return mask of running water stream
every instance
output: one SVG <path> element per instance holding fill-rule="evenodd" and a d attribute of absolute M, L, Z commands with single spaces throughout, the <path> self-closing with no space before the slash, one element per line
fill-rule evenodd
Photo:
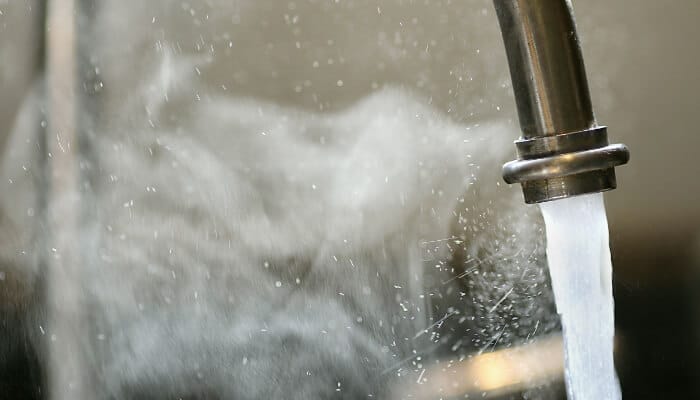
<path fill-rule="evenodd" d="M 541 207 L 546 227 L 547 241 L 547 254 L 557 309 L 562 321 L 566 363 L 566 383 L 569 400 L 620 400 L 621 395 L 613 361 L 614 309 L 612 290 L 612 267 L 608 239 L 607 219 L 602 194 L 598 193 L 544 203 Z"/>

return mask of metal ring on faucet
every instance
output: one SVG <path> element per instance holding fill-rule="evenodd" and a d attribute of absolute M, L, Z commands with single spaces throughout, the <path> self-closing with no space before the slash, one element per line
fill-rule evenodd
<path fill-rule="evenodd" d="M 532 159 L 517 160 L 506 163 L 503 168 L 503 178 L 508 183 L 517 183 L 529 181 L 557 178 L 598 170 L 606 169 L 627 163 L 629 159 L 629 151 L 624 144 L 612 144 L 604 147 L 540 158 Z"/>

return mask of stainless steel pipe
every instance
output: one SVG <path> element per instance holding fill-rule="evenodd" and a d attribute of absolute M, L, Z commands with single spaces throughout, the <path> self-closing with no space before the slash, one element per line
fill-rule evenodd
<path fill-rule="evenodd" d="M 504 164 L 503 175 L 507 183 L 521 183 L 526 203 L 535 203 L 614 189 L 616 182 L 614 167 L 629 161 L 629 152 L 623 144 L 608 145 L 606 127 L 598 126 L 594 117 L 584 65 L 570 0 L 494 0 L 506 50 L 522 135 L 516 143 L 518 160 Z"/>

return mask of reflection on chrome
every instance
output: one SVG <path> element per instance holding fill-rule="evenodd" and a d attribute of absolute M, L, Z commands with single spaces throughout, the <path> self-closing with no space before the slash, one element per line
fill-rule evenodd
<path fill-rule="evenodd" d="M 517 393 L 529 387 L 544 383 L 563 380 L 564 364 L 562 341 L 561 335 L 551 335 L 521 346 L 499 350 L 488 353 L 476 354 L 462 361 L 442 362 L 428 368 L 418 376 L 414 385 L 397 390 L 394 399 L 402 399 L 407 398 L 424 400 L 433 399 L 437 396 L 444 398 L 474 396 L 478 397 Z"/>

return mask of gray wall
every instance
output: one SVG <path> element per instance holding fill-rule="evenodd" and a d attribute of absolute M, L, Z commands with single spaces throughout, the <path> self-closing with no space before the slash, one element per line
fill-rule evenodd
<path fill-rule="evenodd" d="M 41 16 L 38 6 L 39 0 L 0 0 L 0 150 L 14 123 L 14 117 L 36 74 L 38 57 L 40 52 L 40 42 L 44 27 L 38 27 Z"/>

